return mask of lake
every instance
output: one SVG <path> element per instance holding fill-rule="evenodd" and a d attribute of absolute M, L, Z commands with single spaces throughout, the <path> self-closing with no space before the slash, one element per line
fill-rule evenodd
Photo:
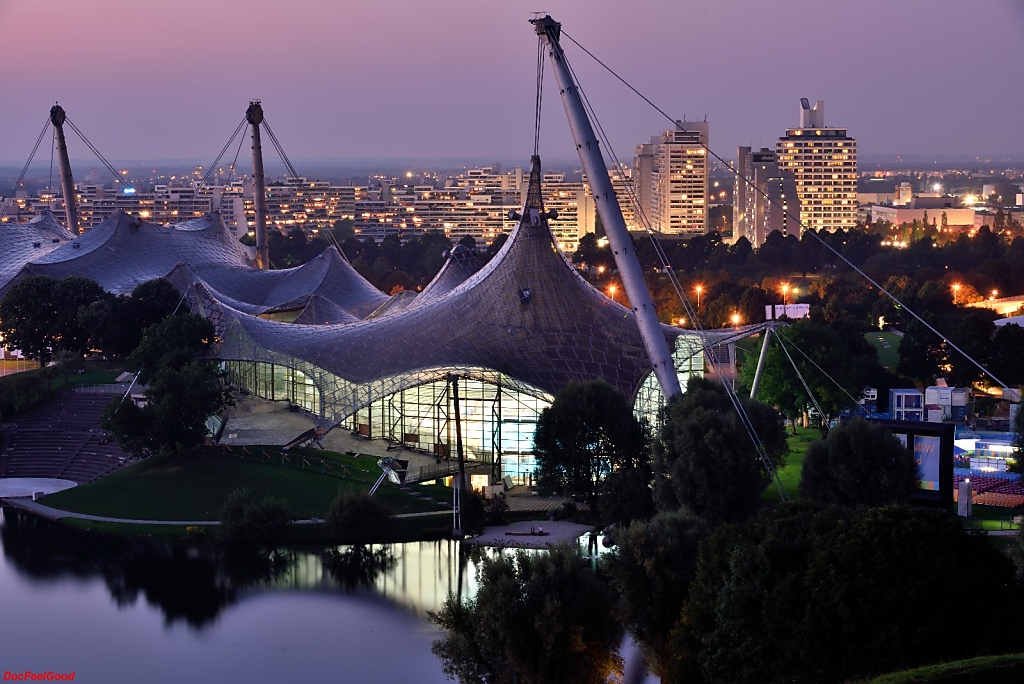
<path fill-rule="evenodd" d="M 475 552 L 461 553 L 458 542 L 444 541 L 340 548 L 334 551 L 291 549 L 272 557 L 253 552 L 229 551 L 211 545 L 125 539 L 78 531 L 8 508 L 0 509 L 0 671 L 76 673 L 75 681 L 90 683 L 351 681 L 356 682 L 448 682 L 430 648 L 440 633 L 426 618 L 426 611 L 438 608 L 449 591 L 470 596 L 475 589 Z"/>

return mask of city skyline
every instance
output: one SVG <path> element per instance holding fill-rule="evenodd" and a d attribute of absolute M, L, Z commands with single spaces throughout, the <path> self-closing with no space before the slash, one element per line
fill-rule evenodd
<path fill-rule="evenodd" d="M 109 160 L 211 162 L 252 99 L 262 99 L 268 117 L 290 157 L 309 160 L 525 159 L 532 146 L 536 47 L 527 6 L 454 0 L 429 7 L 401 0 L 386 5 L 339 6 L 308 0 L 287 6 L 184 0 L 174 6 L 130 5 L 109 0 L 81 3 L 60 0 L 46 4 L 0 3 L 0 24 L 7 36 L 0 50 L 0 71 L 6 84 L 18 84 L 0 123 L 0 164 L 21 166 L 55 99 Z M 1024 153 L 1014 116 L 1024 103 L 1008 65 L 1024 24 L 1024 6 L 1011 0 L 995 0 L 969 13 L 952 0 L 869 1 L 817 4 L 803 0 L 768 3 L 732 0 L 691 9 L 671 2 L 631 6 L 628 18 L 617 3 L 553 0 L 544 7 L 575 38 L 675 118 L 708 119 L 711 149 L 730 159 L 739 145 L 768 146 L 794 122 L 800 97 L 829 102 L 829 124 L 849 129 L 865 156 L 1004 156 Z M 568 40 L 565 49 L 620 159 L 665 126 L 666 120 L 624 88 Z M 552 74 L 546 73 L 540 154 L 552 160 L 571 159 L 574 151 Z M 89 150 L 72 136 L 72 158 L 86 158 Z"/>

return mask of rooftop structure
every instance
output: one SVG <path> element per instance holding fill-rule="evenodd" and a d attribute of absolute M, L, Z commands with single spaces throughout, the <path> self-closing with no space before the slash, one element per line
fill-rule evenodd
<path fill-rule="evenodd" d="M 0 293 L 16 277 L 25 265 L 31 261 L 42 257 L 73 240 L 75 236 L 63 228 L 49 211 L 45 211 L 26 223 L 4 225 L 0 226 Z"/>
<path fill-rule="evenodd" d="M 43 275 L 58 279 L 74 276 L 89 277 L 110 293 L 127 294 L 142 282 L 167 276 L 180 262 L 198 266 L 211 264 L 240 267 L 250 266 L 252 258 L 248 249 L 231 236 L 216 213 L 172 226 L 155 225 L 121 213 L 75 239 L 63 238 L 58 226 L 49 225 L 53 217 L 38 219 L 46 228 L 37 227 L 30 230 L 46 232 L 55 247 L 22 264 L 15 275 L 2 284 L 3 289 L 16 279 L 30 275 Z M 19 224 L 0 226 L 0 240 L 24 230 Z M 5 254 L 2 269 L 6 270 L 8 262 Z"/>

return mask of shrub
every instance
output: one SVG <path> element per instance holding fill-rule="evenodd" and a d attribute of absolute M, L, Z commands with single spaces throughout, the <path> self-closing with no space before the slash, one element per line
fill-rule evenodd
<path fill-rule="evenodd" d="M 342 490 L 332 502 L 326 517 L 326 526 L 329 533 L 340 539 L 356 543 L 364 543 L 372 541 L 375 537 L 379 537 L 389 529 L 393 521 L 393 514 L 386 504 L 362 492 L 358 493 Z"/>
<path fill-rule="evenodd" d="M 242 488 L 230 492 L 225 499 L 221 512 L 221 538 L 228 542 L 251 543 L 264 543 L 280 538 L 290 521 L 291 516 L 285 501 L 267 495 L 260 499 L 248 489 Z"/>
<path fill-rule="evenodd" d="M 487 525 L 501 525 L 506 523 L 505 513 L 510 509 L 505 493 L 501 492 L 487 499 L 485 505 Z"/>

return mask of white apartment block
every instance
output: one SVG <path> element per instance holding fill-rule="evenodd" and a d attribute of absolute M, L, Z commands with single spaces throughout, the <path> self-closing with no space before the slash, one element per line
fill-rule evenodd
<path fill-rule="evenodd" d="M 847 135 L 847 129 L 826 127 L 824 117 L 824 102 L 820 100 L 812 107 L 805 97 L 801 102 L 800 127 L 788 129 L 775 145 L 780 170 L 792 173 L 796 182 L 796 190 L 800 203 L 800 221 L 804 228 L 833 231 L 853 228 L 857 222 L 857 141 Z"/>
<path fill-rule="evenodd" d="M 634 163 L 634 178 L 638 203 L 653 230 L 667 234 L 692 236 L 707 233 L 708 161 L 707 148 L 709 139 L 707 122 L 676 121 L 676 128 L 651 138 L 650 142 L 637 147 Z"/>

